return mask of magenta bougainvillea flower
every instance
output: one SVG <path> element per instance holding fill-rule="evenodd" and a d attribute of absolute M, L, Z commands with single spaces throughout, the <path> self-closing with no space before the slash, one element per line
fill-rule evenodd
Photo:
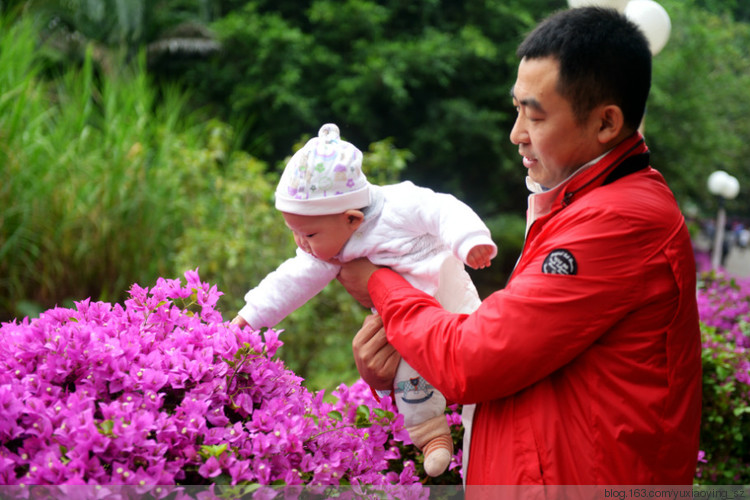
<path fill-rule="evenodd" d="M 425 498 L 423 483 L 440 484 L 424 477 L 418 452 L 410 443 L 401 418 L 390 399 L 377 400 L 364 382 L 341 386 L 330 395 L 310 392 L 275 354 L 282 343 L 276 330 L 253 331 L 226 323 L 215 306 L 221 294 L 215 287 L 201 281 L 197 271 L 188 271 L 184 281 L 160 278 L 151 289 L 133 285 L 123 305 L 83 300 L 71 308 L 52 308 L 35 319 L 21 319 L 0 326 L 0 485 L 108 486 L 96 498 L 118 493 L 113 484 L 144 489 L 153 485 L 251 485 L 254 498 L 275 497 L 271 486 L 318 488 L 336 486 L 396 488 L 393 498 Z M 748 455 L 745 436 L 750 435 L 750 281 L 714 273 L 702 273 L 698 299 L 703 339 L 704 405 L 697 482 L 748 484 Z M 456 453 L 448 473 L 438 479 L 444 484 L 461 484 L 461 409 L 453 405 L 447 414 L 454 436 Z M 150 493 L 159 499 L 170 492 L 162 486 Z"/>
<path fill-rule="evenodd" d="M 225 323 L 215 307 L 221 292 L 200 280 L 197 271 L 189 271 L 182 280 L 159 279 L 151 289 L 133 285 L 124 306 L 86 300 L 76 303 L 74 308 L 53 308 L 34 318 L 0 325 L 0 472 L 0 485 L 203 485 L 216 484 L 303 485 L 419 485 L 414 465 L 392 451 L 408 442 L 401 417 L 388 399 L 377 401 L 363 382 L 341 387 L 332 394 L 335 403 L 324 400 L 324 393 L 310 393 L 274 354 L 282 342 L 275 331 L 258 332 Z"/>
<path fill-rule="evenodd" d="M 702 335 L 703 383 L 702 424 L 700 442 L 701 450 L 698 459 L 697 481 L 706 484 L 747 484 L 750 479 L 750 387 L 750 279 L 730 275 L 722 269 L 714 271 L 709 269 L 706 258 L 697 260 L 704 263 L 699 268 L 699 288 L 697 296 Z"/>

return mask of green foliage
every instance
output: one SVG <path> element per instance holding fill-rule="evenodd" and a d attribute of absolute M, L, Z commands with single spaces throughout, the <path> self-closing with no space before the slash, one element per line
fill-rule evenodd
<path fill-rule="evenodd" d="M 266 172 L 268 166 L 243 152 L 231 150 L 232 130 L 225 124 L 212 120 L 202 125 L 206 136 L 204 149 L 188 151 L 177 159 L 180 169 L 191 172 L 194 185 L 187 194 L 189 202 L 184 213 L 187 219 L 184 231 L 175 242 L 178 249 L 174 264 L 178 270 L 199 267 L 202 275 L 210 276 L 227 296 L 243 296 L 247 288 L 247 283 L 267 273 L 272 263 L 278 261 L 284 253 L 293 251 L 293 243 L 273 206 L 274 178 Z"/>
<path fill-rule="evenodd" d="M 704 326 L 702 330 L 705 345 L 712 346 L 702 351 L 703 371 L 703 396 L 701 448 L 706 450 L 708 464 L 701 466 L 701 480 L 708 484 L 746 484 L 750 478 L 747 473 L 747 444 L 746 437 L 750 435 L 750 391 L 745 383 L 739 381 L 733 376 L 747 362 L 745 353 L 732 347 L 722 335 L 718 334 L 716 328 Z M 742 322 L 742 328 L 750 337 L 750 324 Z"/>
<path fill-rule="evenodd" d="M 703 383 L 702 414 L 700 441 L 701 452 L 696 479 L 701 484 L 747 484 L 750 480 L 750 452 L 748 446 L 748 437 L 750 433 L 750 329 L 750 281 L 729 276 L 712 271 L 701 273 L 697 299 L 701 319 Z"/>
<path fill-rule="evenodd" d="M 53 71 L 83 64 L 86 52 L 92 48 L 97 72 L 109 74 L 117 70 L 122 61 L 131 61 L 145 51 L 152 76 L 160 74 L 162 66 L 170 67 L 184 60 L 199 58 L 217 50 L 218 46 L 206 24 L 218 13 L 213 0 L 25 0 L 21 1 L 0 2 L 0 12 L 6 3 L 9 16 L 22 14 L 28 19 L 34 19 L 39 27 L 45 64 Z"/>
<path fill-rule="evenodd" d="M 179 98 L 165 92 L 166 106 L 153 111 L 155 92 L 149 85 L 143 71 L 124 69 L 120 79 L 111 79 L 98 86 L 93 75 L 90 52 L 82 69 L 71 69 L 49 86 L 38 79 L 35 32 L 27 21 L 4 27 L 0 58 L 0 96 L 0 126 L 3 186 L 0 195 L 3 211 L 0 238 L 1 309 L 13 310 L 9 300 L 31 299 L 47 307 L 67 297 L 80 298 L 87 290 L 98 289 L 100 297 L 117 297 L 130 283 L 165 272 L 170 258 L 169 238 L 180 226 L 179 214 L 164 199 L 175 199 L 180 186 L 180 176 L 170 172 L 169 162 L 177 154 L 170 139 L 180 111 Z"/>
<path fill-rule="evenodd" d="M 508 136 L 515 116 L 508 94 L 516 74 L 515 48 L 526 32 L 551 11 L 568 7 L 564 0 L 465 2 L 430 1 L 408 2 L 361 0 L 320 0 L 294 3 L 254 0 L 237 7 L 213 25 L 224 47 L 214 58 L 188 69 L 181 81 L 194 88 L 226 119 L 242 130 L 244 147 L 263 159 L 277 159 L 297 136 L 324 121 L 336 121 L 355 143 L 366 143 L 385 136 L 415 154 L 403 174 L 413 182 L 455 194 L 485 216 L 508 212 L 520 213 L 523 206 L 522 170 Z M 707 175 L 720 167 L 737 176 L 743 186 L 750 182 L 750 169 L 743 160 L 748 156 L 748 122 L 744 118 L 750 111 L 747 8 L 739 1 L 689 0 L 663 0 L 673 25 L 668 45 L 654 58 L 654 77 L 646 124 L 647 138 L 652 150 L 654 166 L 663 172 L 681 204 L 711 213 L 715 206 L 705 187 Z M 730 212 L 748 212 L 750 201 L 738 200 L 729 205 Z"/>
<path fill-rule="evenodd" d="M 94 75 L 91 50 L 81 69 L 71 69 L 47 85 L 33 74 L 34 36 L 27 23 L 11 26 L 14 43 L 3 43 L 2 47 L 27 47 L 13 55 L 15 66 L 26 60 L 26 74 L 17 66 L 2 71 L 6 75 L 22 75 L 15 81 L 5 80 L 0 90 L 5 97 L 0 119 L 0 134 L 5 135 L 2 166 L 4 182 L 0 199 L 7 222 L 2 225 L 0 274 L 3 278 L 0 308 L 14 313 L 13 299 L 26 298 L 48 307 L 65 299 L 92 296 L 107 300 L 119 299 L 131 283 L 152 280 L 171 271 L 174 239 L 181 233 L 186 205 L 185 191 L 189 185 L 175 162 L 193 140 L 190 130 L 182 128 L 183 97 L 167 89 L 161 93 L 162 105 L 156 106 L 156 92 L 145 75 L 143 58 L 131 66 L 122 67 L 117 77 L 98 82 Z"/>
<path fill-rule="evenodd" d="M 182 232 L 187 215 L 193 209 L 197 175 L 183 167 L 182 161 L 200 146 L 199 138 L 184 120 L 184 96 L 168 88 L 161 89 L 157 105 L 156 92 L 145 73 L 143 57 L 101 80 L 95 75 L 92 50 L 88 52 L 82 68 L 72 68 L 48 83 L 40 78 L 37 47 L 38 33 L 25 17 L 20 22 L 3 26 L 0 56 L 0 149 L 3 184 L 0 190 L 1 219 L 0 230 L 0 314 L 4 319 L 63 303 L 67 299 L 94 298 L 108 300 L 119 300 L 132 282 L 152 282 L 157 276 L 174 275 L 175 241 Z"/>
<path fill-rule="evenodd" d="M 29 221 L 41 190 L 37 188 L 35 193 L 30 193 L 28 188 L 36 176 L 25 157 L 41 154 L 36 144 L 29 144 L 23 139 L 24 132 L 34 134 L 34 128 L 29 125 L 30 117 L 40 116 L 47 110 L 38 104 L 41 91 L 36 84 L 35 78 L 38 72 L 38 66 L 31 55 L 35 44 L 34 33 L 28 22 L 10 26 L 3 22 L 0 26 L 0 167 L 3 181 L 0 185 L 0 205 L 3 209 L 0 213 L 0 297 L 25 297 L 19 293 L 24 286 L 23 279 L 29 270 L 33 270 L 40 250 L 36 237 Z M 10 269 L 24 269 L 21 273 L 11 274 Z"/>
<path fill-rule="evenodd" d="M 717 14 L 729 15 L 738 21 L 750 22 L 750 4 L 743 0 L 697 0 L 697 5 L 705 9 L 710 12 Z"/>
<path fill-rule="evenodd" d="M 415 153 L 405 175 L 416 183 L 454 194 L 483 214 L 520 209 L 524 195 L 516 188 L 522 175 L 515 149 L 507 139 L 515 115 L 508 94 L 516 73 L 515 47 L 522 36 L 543 14 L 565 6 L 564 0 L 466 2 L 462 3 L 428 0 L 414 2 L 358 0 L 320 0 L 290 4 L 258 0 L 245 2 L 244 8 L 231 11 L 213 25 L 223 49 L 212 60 L 197 64 L 184 75 L 183 81 L 207 99 L 231 123 L 242 124 L 243 146 L 261 158 L 274 159 L 285 153 L 291 141 L 322 122 L 335 121 L 355 144 L 364 144 L 390 136 L 396 144 Z"/>
<path fill-rule="evenodd" d="M 62 66 L 84 60 L 85 49 L 93 44 L 92 56 L 98 71 L 116 71 L 119 54 L 133 55 L 148 47 L 149 71 L 164 81 L 175 79 L 195 90 L 193 105 L 206 106 L 212 116 L 233 124 L 242 148 L 271 165 L 287 152 L 290 143 L 322 122 L 336 121 L 353 142 L 366 144 L 385 137 L 414 153 L 404 175 L 417 183 L 455 194 L 483 215 L 521 211 L 524 192 L 517 188 L 522 176 L 516 152 L 507 137 L 515 115 L 508 94 L 516 72 L 515 48 L 525 33 L 550 12 L 568 7 L 565 0 L 496 0 L 481 2 L 366 0 L 308 0 L 303 2 L 178 0 L 143 1 L 101 0 L 49 0 L 41 2 L 1 2 L 3 11 L 35 16 L 45 31 L 45 54 Z M 645 126 L 655 166 L 664 173 L 682 205 L 711 213 L 714 202 L 705 190 L 706 176 L 720 167 L 737 176 L 743 186 L 750 182 L 750 169 L 743 160 L 748 156 L 748 129 L 750 61 L 750 8 L 740 0 L 662 0 L 672 25 L 669 43 L 654 61 L 654 83 Z M 741 198 L 729 204 L 730 214 L 750 211 L 750 201 Z M 217 39 L 206 27 L 212 19 Z"/>
<path fill-rule="evenodd" d="M 750 167 L 746 160 L 750 153 L 750 144 L 746 139 L 750 134 L 750 123 L 746 118 L 750 110 L 750 59 L 748 51 L 750 44 L 750 25 L 739 22 L 696 8 L 697 1 L 665 0 L 660 2 L 670 14 L 672 28 L 669 41 L 662 52 L 655 56 L 653 66 L 653 86 L 645 122 L 646 138 L 653 153 L 652 162 L 665 176 L 683 206 L 695 201 L 706 213 L 714 213 L 715 204 L 706 188 L 707 178 L 713 170 L 722 169 L 739 178 L 742 187 L 750 184 Z M 741 197 L 727 204 L 728 212 L 746 213 L 750 208 L 750 199 Z"/>

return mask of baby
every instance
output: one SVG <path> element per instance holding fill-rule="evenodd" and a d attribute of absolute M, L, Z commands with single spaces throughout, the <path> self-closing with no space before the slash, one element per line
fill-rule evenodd
<path fill-rule="evenodd" d="M 390 267 L 415 286 L 435 297 L 444 308 L 453 312 L 470 313 L 478 307 L 480 300 L 463 264 L 476 269 L 487 267 L 498 252 L 488 229 L 469 207 L 452 196 L 416 186 L 409 181 L 383 187 L 370 184 L 362 171 L 362 152 L 351 144 L 341 139 L 337 125 L 327 124 L 322 126 L 317 137 L 312 139 L 291 158 L 283 173 L 276 191 L 275 207 L 280 211 L 298 246 L 296 256 L 287 260 L 245 295 L 246 303 L 232 323 L 255 328 L 272 327 L 319 292 L 339 274 L 340 264 L 364 256 L 377 265 Z M 445 415 L 446 399 L 402 359 L 394 383 L 394 396 L 412 442 L 424 452 L 424 469 L 429 476 L 438 476 L 446 470 L 453 453 L 453 443 Z"/>

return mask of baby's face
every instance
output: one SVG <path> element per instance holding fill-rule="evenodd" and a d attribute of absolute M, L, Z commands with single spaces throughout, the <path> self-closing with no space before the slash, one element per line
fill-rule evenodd
<path fill-rule="evenodd" d="M 300 249 L 324 261 L 328 261 L 337 256 L 349 238 L 361 223 L 361 219 L 349 213 L 359 211 L 348 211 L 338 214 L 313 216 L 293 214 L 282 212 L 287 226 L 293 233 L 295 242 Z"/>

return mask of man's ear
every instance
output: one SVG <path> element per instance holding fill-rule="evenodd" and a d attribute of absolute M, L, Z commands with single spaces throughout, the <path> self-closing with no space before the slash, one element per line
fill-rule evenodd
<path fill-rule="evenodd" d="M 613 104 L 609 104 L 601 107 L 598 111 L 599 124 L 598 139 L 601 144 L 606 144 L 619 139 L 624 130 L 624 116 L 620 107 Z"/>
<path fill-rule="evenodd" d="M 364 214 L 361 210 L 351 209 L 344 212 L 346 219 L 347 224 L 349 224 L 352 231 L 356 230 L 361 225 L 364 220 Z"/>

